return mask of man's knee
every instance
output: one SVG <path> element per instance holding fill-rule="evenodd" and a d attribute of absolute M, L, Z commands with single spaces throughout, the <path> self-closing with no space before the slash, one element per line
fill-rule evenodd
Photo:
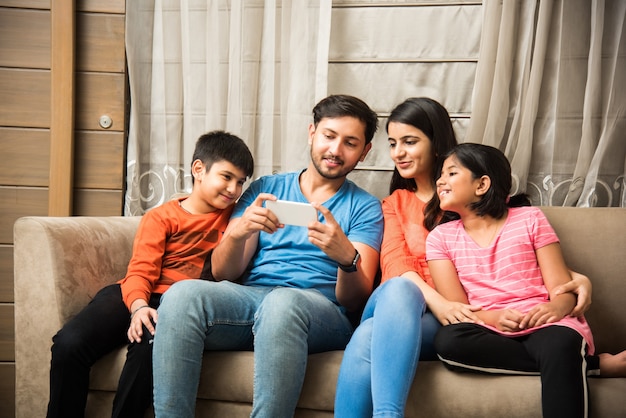
<path fill-rule="evenodd" d="M 180 317 L 196 315 L 196 309 L 201 308 L 205 302 L 204 299 L 213 294 L 208 285 L 215 282 L 209 282 L 198 280 L 185 280 L 174 283 L 163 295 L 158 309 L 159 315 L 159 320 L 166 319 L 171 316 L 175 320 L 180 320 Z"/>

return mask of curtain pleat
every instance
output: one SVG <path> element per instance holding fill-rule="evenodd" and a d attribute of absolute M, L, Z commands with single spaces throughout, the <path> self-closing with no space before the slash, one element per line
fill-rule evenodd
<path fill-rule="evenodd" d="M 626 146 L 623 132 L 626 124 L 626 60 L 624 44 L 624 22 L 626 14 L 626 2 L 618 0 L 523 0 L 511 1 L 485 0 L 483 4 L 483 29 L 472 103 L 472 113 L 465 141 L 490 144 L 503 150 L 511 162 L 514 181 L 513 193 L 526 192 L 537 205 L 596 206 L 624 206 L 624 181 Z"/>

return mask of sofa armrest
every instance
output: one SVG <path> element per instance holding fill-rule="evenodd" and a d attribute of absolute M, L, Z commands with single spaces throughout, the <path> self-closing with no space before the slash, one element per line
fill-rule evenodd
<path fill-rule="evenodd" d="M 49 395 L 49 372 L 51 339 L 64 323 L 82 309 L 101 288 L 122 278 L 125 274 L 132 251 L 132 244 L 140 217 L 25 217 L 17 220 L 14 226 L 15 337 L 16 401 L 17 416 L 44 416 Z"/>

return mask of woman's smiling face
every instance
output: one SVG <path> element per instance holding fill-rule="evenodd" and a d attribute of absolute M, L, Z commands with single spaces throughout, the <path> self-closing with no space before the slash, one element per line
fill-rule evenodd
<path fill-rule="evenodd" d="M 390 155 L 398 171 L 403 178 L 418 178 L 422 176 L 430 176 L 435 162 L 432 147 L 431 139 L 419 129 L 411 125 L 398 122 L 390 122 L 387 129 Z"/>

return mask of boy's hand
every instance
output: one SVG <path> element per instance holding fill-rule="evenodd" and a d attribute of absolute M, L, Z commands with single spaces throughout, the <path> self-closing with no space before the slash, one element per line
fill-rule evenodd
<path fill-rule="evenodd" d="M 127 334 L 128 338 L 131 343 L 135 342 L 139 343 L 143 334 L 143 327 L 144 325 L 153 336 L 155 332 L 155 323 L 156 325 L 158 315 L 156 310 L 146 305 L 143 305 L 134 311 L 134 313 L 131 317 L 130 325 Z"/>
<path fill-rule="evenodd" d="M 248 206 L 241 217 L 237 221 L 235 225 L 229 233 L 232 238 L 238 240 L 245 240 L 256 233 L 263 231 L 269 233 L 273 233 L 281 226 L 275 214 L 270 210 L 264 207 L 263 204 L 266 200 L 277 200 L 275 196 L 267 193 L 260 193 L 256 198 L 254 202 Z"/>
<path fill-rule="evenodd" d="M 324 216 L 325 223 L 317 221 L 311 223 L 308 227 L 308 233 L 309 241 L 318 247 L 327 255 L 332 259 L 336 261 L 340 264 L 346 265 L 351 264 L 354 257 L 354 247 L 329 210 L 315 201 L 310 204 Z"/>

